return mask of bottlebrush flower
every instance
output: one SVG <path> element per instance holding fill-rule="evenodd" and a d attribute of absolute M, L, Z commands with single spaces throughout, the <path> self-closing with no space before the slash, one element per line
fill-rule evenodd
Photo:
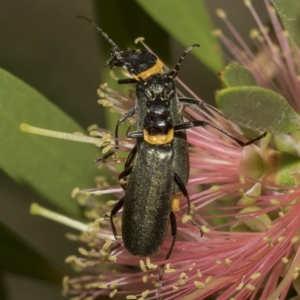
<path fill-rule="evenodd" d="M 111 253 L 109 249 L 115 245 L 111 232 L 109 221 L 102 217 L 104 209 L 94 197 L 98 194 L 114 193 L 119 200 L 122 190 L 117 187 L 102 187 L 78 192 L 81 202 L 87 207 L 88 215 L 94 220 L 89 227 L 78 236 L 69 235 L 70 239 L 86 244 L 79 248 L 80 255 L 67 257 L 66 262 L 75 264 L 77 271 L 84 271 L 85 275 L 81 277 L 64 279 L 64 293 L 72 296 L 72 299 L 100 299 L 102 295 L 117 296 L 128 299 L 155 299 L 157 288 L 157 271 L 160 264 L 167 264 L 164 272 L 162 294 L 163 299 L 241 299 L 285 299 L 293 282 L 298 278 L 300 267 L 299 236 L 300 221 L 299 214 L 300 207 L 299 168 L 299 138 L 298 134 L 269 136 L 260 142 L 260 146 L 253 145 L 242 148 L 233 141 L 216 130 L 209 128 L 195 128 L 187 130 L 190 150 L 191 175 L 187 186 L 193 207 L 193 217 L 198 224 L 202 224 L 205 231 L 204 237 L 200 237 L 196 229 L 188 223 L 181 222 L 187 206 L 185 199 L 181 200 L 180 210 L 177 214 L 178 233 L 174 249 L 169 260 L 164 259 L 172 241 L 171 234 L 167 234 L 165 241 L 157 254 L 150 258 L 142 259 L 131 255 L 121 246 Z M 250 32 L 257 46 L 256 53 L 252 52 L 222 11 L 217 12 L 225 21 L 237 40 L 237 44 L 218 32 L 221 40 L 232 55 L 233 59 L 250 70 L 258 85 L 275 91 L 285 97 L 295 110 L 299 110 L 299 78 L 300 54 L 281 25 L 276 14 L 269 1 L 265 1 L 276 37 L 275 43 L 270 37 L 267 30 L 263 25 L 250 1 L 245 1 L 259 28 Z M 103 85 L 99 93 L 102 99 L 100 103 L 111 107 L 122 113 L 134 105 L 132 97 L 127 98 Z M 218 116 L 210 115 L 197 108 L 186 110 L 193 118 L 208 120 L 243 139 L 239 128 Z M 125 140 L 119 144 L 122 150 L 130 150 L 133 146 L 130 141 Z M 119 174 L 112 162 L 107 165 L 115 174 Z M 109 212 L 111 208 L 106 207 L 104 212 Z M 110 145 L 106 145 L 106 151 L 110 150 Z M 120 234 L 120 223 L 116 222 Z"/>

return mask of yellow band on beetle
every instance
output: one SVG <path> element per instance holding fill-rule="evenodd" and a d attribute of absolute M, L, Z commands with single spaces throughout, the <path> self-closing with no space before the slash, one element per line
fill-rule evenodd
<path fill-rule="evenodd" d="M 161 60 L 157 59 L 155 65 L 148 69 L 138 74 L 138 76 L 134 74 L 131 74 L 132 77 L 138 81 L 141 80 L 138 78 L 143 78 L 141 79 L 145 80 L 152 75 L 155 74 L 162 72 L 163 64 Z"/>
<path fill-rule="evenodd" d="M 172 142 L 172 141 L 174 138 L 174 129 L 172 129 L 167 133 L 169 134 L 163 135 L 149 135 L 148 131 L 145 128 L 143 131 L 144 137 L 143 135 L 144 140 L 150 144 L 166 144 Z"/>

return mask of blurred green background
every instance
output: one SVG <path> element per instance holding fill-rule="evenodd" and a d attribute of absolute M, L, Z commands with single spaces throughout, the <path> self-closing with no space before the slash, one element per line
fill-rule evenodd
<path fill-rule="evenodd" d="M 94 20 L 123 48 L 127 41 L 131 46 L 135 37 L 144 36 L 148 44 L 169 66 L 173 66 L 180 56 L 184 48 L 148 17 L 134 1 L 106 1 L 54 0 L 50 1 L 40 0 L 29 0 L 25 1 L 2 1 L 0 7 L 0 34 L 1 38 L 0 67 L 10 72 L 35 88 L 73 118 L 85 128 L 94 123 L 105 126 L 104 109 L 97 104 L 96 89 L 103 80 L 101 74 L 107 74 L 109 70 L 101 68 L 109 57 L 107 44 L 91 26 L 80 20 L 75 19 L 75 15 L 84 15 Z M 30 264 L 35 264 L 37 270 L 40 264 L 38 260 L 30 261 L 25 251 L 24 244 L 15 242 L 21 237 L 28 244 L 30 249 L 34 249 L 54 266 L 63 273 L 70 272 L 69 266 L 64 264 L 64 257 L 77 252 L 77 245 L 68 241 L 64 237 L 65 232 L 73 232 L 63 226 L 47 220 L 29 215 L 30 203 L 37 202 L 51 209 L 57 209 L 30 189 L 16 183 L 0 170 L 0 187 L 1 191 L 0 206 L 1 233 L 0 268 L 0 299 L 16 300 L 53 299 L 63 299 L 61 295 L 61 286 L 49 275 L 48 281 L 37 273 L 30 275 Z M 190 54 L 182 66 L 180 76 L 204 101 L 213 101 L 213 92 L 220 86 L 215 72 L 212 72 Z M 240 0 L 205 0 L 216 27 L 224 27 L 222 21 L 215 17 L 214 10 L 220 6 L 226 10 L 231 20 L 249 43 L 249 31 L 254 25 L 251 15 Z M 265 21 L 267 19 L 262 1 L 256 6 Z M 191 40 L 189 44 L 196 43 L 201 44 L 201 40 Z M 186 21 L 181 19 L 178 24 L 184 26 Z M 194 51 L 205 51 L 201 48 Z M 94 157 L 90 157 L 92 165 Z"/>

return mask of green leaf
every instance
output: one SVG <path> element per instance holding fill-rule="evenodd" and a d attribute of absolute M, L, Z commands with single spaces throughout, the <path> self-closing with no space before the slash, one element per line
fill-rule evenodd
<path fill-rule="evenodd" d="M 235 87 L 227 88 L 217 92 L 216 99 L 218 105 L 221 111 L 232 121 L 247 128 L 260 131 L 275 133 L 287 133 L 299 130 L 300 126 L 300 118 L 296 112 L 289 105 L 285 98 L 273 91 L 261 87 L 253 86 L 241 86 Z"/>
<path fill-rule="evenodd" d="M 54 282 L 60 282 L 64 274 L 59 270 L 51 263 L 44 258 L 35 250 L 23 240 L 19 237 L 12 231 L 0 223 L 0 234 L 1 238 L 0 257 L 1 270 L 6 272 L 15 273 L 20 275 L 32 277 L 33 278 L 42 279 Z"/>
<path fill-rule="evenodd" d="M 240 65 L 235 63 L 225 67 L 218 75 L 227 87 L 244 86 L 251 86 L 256 85 L 256 83 L 255 79 L 250 71 L 244 67 Z"/>
<path fill-rule="evenodd" d="M 21 133 L 19 129 L 20 123 L 24 122 L 34 126 L 55 130 L 67 132 L 84 131 L 78 124 L 52 104 L 43 96 L 35 90 L 23 82 L 4 70 L 0 69 L 0 125 L 1 129 L 0 134 L 0 149 L 1 153 L 0 160 L 0 167 L 15 180 L 32 188 L 52 203 L 66 212 L 74 216 L 79 216 L 79 209 L 75 200 L 71 198 L 71 192 L 75 187 L 88 188 L 94 186 L 93 177 L 97 175 L 97 170 L 93 163 L 93 160 L 98 149 L 91 145 L 61 140 Z"/>
<path fill-rule="evenodd" d="M 192 45 L 190 44 L 199 43 L 201 46 L 201 50 L 195 49 L 192 53 L 210 69 L 216 73 L 222 68 L 223 64 L 220 54 L 217 50 L 219 49 L 219 44 L 217 38 L 212 35 L 213 28 L 212 23 L 209 17 L 209 14 L 203 1 L 199 0 L 191 0 L 187 1 L 177 0 L 170 0 L 156 1 L 154 5 L 152 1 L 144 0 L 136 0 L 154 20 L 159 24 L 185 47 Z"/>
<path fill-rule="evenodd" d="M 297 156 L 292 155 L 283 152 L 279 154 L 278 159 L 278 166 L 276 165 L 276 161 L 274 159 L 274 165 L 271 167 L 277 167 L 276 171 L 274 172 L 273 177 L 275 179 L 275 183 L 282 186 L 294 186 L 299 183 L 299 178 L 300 178 L 299 174 L 300 166 L 300 158 Z"/>
<path fill-rule="evenodd" d="M 300 47 L 300 1 L 298 0 L 272 0 L 273 3 L 284 25 L 284 26 L 288 31 L 290 35 L 298 47 L 299 49 Z"/>

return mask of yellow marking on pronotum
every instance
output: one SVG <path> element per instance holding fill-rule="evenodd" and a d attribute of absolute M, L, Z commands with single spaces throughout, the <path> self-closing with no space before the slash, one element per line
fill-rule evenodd
<path fill-rule="evenodd" d="M 179 211 L 180 203 L 180 198 L 182 197 L 182 193 L 181 192 L 177 192 L 179 193 L 174 194 L 172 198 L 172 210 L 176 212 L 177 211 Z"/>
<path fill-rule="evenodd" d="M 159 73 L 163 72 L 162 71 L 163 66 L 164 66 L 161 60 L 157 59 L 155 65 L 142 72 L 138 74 L 138 76 L 134 74 L 131 74 L 133 78 L 137 80 L 137 81 L 141 80 L 138 78 L 146 79 L 152 75 Z"/>
<path fill-rule="evenodd" d="M 174 138 L 174 129 L 172 129 L 167 133 L 169 134 L 163 135 L 149 135 L 146 129 L 144 129 L 143 132 L 144 136 L 144 140 L 150 144 L 156 144 L 154 145 L 161 144 L 166 144 L 171 142 Z"/>

